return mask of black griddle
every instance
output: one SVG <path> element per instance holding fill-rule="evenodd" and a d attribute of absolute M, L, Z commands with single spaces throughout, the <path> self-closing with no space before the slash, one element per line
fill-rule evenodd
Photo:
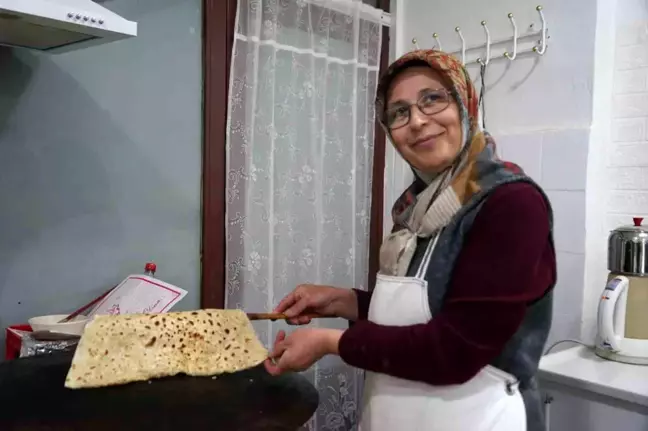
<path fill-rule="evenodd" d="M 0 431 L 85 430 L 97 431 L 164 430 L 199 431 L 205 430 L 244 431 L 296 431 L 316 412 L 319 398 L 316 389 L 300 374 L 288 374 L 276 377 L 268 374 L 262 365 L 240 372 L 219 376 L 215 379 L 203 377 L 178 376 L 105 388 L 72 390 L 64 388 L 64 381 L 72 360 L 73 352 L 61 352 L 48 355 L 31 357 L 0 363 Z"/>

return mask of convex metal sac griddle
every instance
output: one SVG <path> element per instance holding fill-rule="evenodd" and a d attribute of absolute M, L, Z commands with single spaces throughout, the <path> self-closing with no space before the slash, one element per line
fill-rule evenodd
<path fill-rule="evenodd" d="M 235 431 L 239 430 L 296 431 L 317 411 L 318 391 L 300 374 L 288 374 L 276 377 L 268 374 L 262 365 L 244 371 L 219 376 L 215 379 L 208 377 L 191 377 L 182 375 L 104 388 L 76 390 L 64 388 L 64 381 L 72 361 L 73 351 L 26 358 L 0 363 L 0 431 L 80 430 L 103 431 L 123 431 L 148 429 L 192 431 L 211 430 Z"/>
<path fill-rule="evenodd" d="M 67 351 L 19 359 L 0 364 L 0 430 L 63 430 L 124 431 L 145 429 L 195 431 L 205 430 L 246 431 L 262 430 L 267 431 L 298 430 L 314 413 L 318 404 L 318 392 L 302 375 L 269 376 L 262 364 L 245 369 L 215 376 L 201 374 L 194 376 L 182 374 L 118 385 L 69 389 L 65 387 L 75 352 L 74 347 Z M 90 357 L 97 366 L 122 362 L 125 366 L 115 368 L 115 372 L 128 373 L 131 367 L 141 366 L 142 358 L 128 364 L 128 356 L 106 355 L 101 362 L 101 356 Z M 84 342 L 92 344 L 92 333 L 99 331 L 94 338 L 95 345 L 102 342 L 101 334 L 114 340 L 116 335 L 108 329 L 112 321 L 99 319 L 85 330 L 89 338 Z M 132 355 L 143 350 L 134 337 L 125 348 Z M 213 357 L 204 353 L 195 360 L 210 361 Z M 249 316 L 254 319 L 272 318 L 276 315 Z M 80 345 L 79 350 L 87 353 L 91 348 Z M 76 370 L 83 363 L 75 358 Z M 111 373 L 103 375 L 104 381 L 111 378 Z M 230 319 L 238 312 L 220 312 L 230 314 Z M 203 320 L 207 321 L 208 314 L 202 313 Z M 146 331 L 138 328 L 136 335 Z M 130 320 L 129 316 L 117 320 Z M 179 321 L 183 316 L 174 316 Z"/>

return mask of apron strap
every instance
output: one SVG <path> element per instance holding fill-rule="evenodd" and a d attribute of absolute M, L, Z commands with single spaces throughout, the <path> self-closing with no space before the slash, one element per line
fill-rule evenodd
<path fill-rule="evenodd" d="M 435 235 L 434 237 L 431 237 L 426 248 L 423 258 L 415 275 L 416 278 L 420 279 L 424 279 L 431 260 L 431 257 L 436 246 L 439 238 L 443 229 L 440 229 Z"/>

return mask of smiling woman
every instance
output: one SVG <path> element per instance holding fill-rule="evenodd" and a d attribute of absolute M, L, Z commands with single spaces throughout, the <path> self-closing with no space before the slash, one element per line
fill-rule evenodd
<path fill-rule="evenodd" d="M 311 313 L 341 317 L 355 322 L 348 330 L 306 328 L 278 335 L 267 369 L 273 374 L 305 369 L 326 354 L 339 355 L 345 362 L 368 371 L 360 430 L 365 431 L 404 429 L 494 431 L 544 431 L 544 420 L 535 375 L 551 323 L 552 292 L 556 277 L 551 207 L 542 190 L 518 167 L 497 158 L 494 140 L 478 126 L 478 97 L 469 76 L 459 61 L 440 51 L 426 50 L 411 52 L 395 62 L 382 77 L 377 92 L 377 112 L 394 146 L 415 172 L 415 180 L 393 206 L 394 229 L 380 247 L 380 270 L 373 293 L 356 290 L 350 296 L 347 290 L 329 286 L 301 285 L 284 298 L 275 311 L 287 314 L 295 324 L 309 323 Z"/>

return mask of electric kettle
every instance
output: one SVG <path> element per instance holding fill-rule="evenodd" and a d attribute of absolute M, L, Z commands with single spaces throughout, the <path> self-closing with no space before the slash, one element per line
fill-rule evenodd
<path fill-rule="evenodd" d="M 608 239 L 608 266 L 609 274 L 607 284 L 599 300 L 597 325 L 598 333 L 595 349 L 597 355 L 603 358 L 626 363 L 648 365 L 648 229 L 641 226 L 643 218 L 633 218 L 634 225 L 619 227 L 611 232 Z"/>

